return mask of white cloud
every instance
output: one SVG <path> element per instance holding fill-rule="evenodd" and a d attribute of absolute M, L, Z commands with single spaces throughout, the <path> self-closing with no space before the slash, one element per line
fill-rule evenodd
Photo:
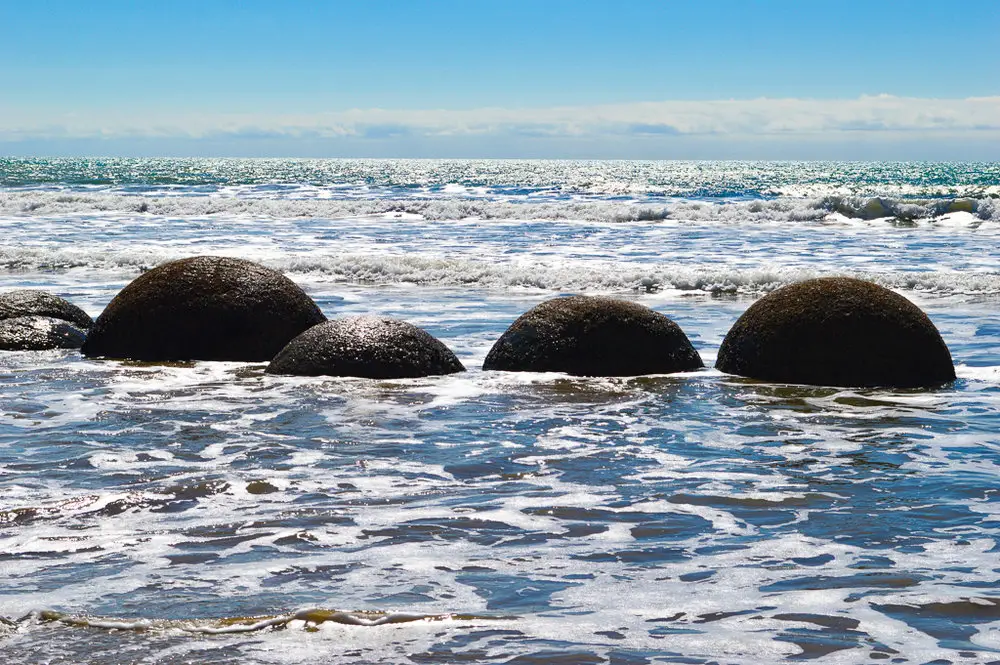
<path fill-rule="evenodd" d="M 0 141 L 59 139 L 187 138 L 194 139 L 221 137 L 390 141 L 408 138 L 500 137 L 504 136 L 578 139 L 640 136 L 662 141 L 677 137 L 789 138 L 797 136 L 825 137 L 865 133 L 883 137 L 914 133 L 955 136 L 1000 135 L 1000 97 L 953 99 L 913 98 L 879 95 L 848 99 L 773 99 L 645 102 L 575 107 L 398 110 L 364 109 L 306 114 L 207 113 L 164 114 L 155 112 L 46 114 L 27 114 L 0 110 Z"/>

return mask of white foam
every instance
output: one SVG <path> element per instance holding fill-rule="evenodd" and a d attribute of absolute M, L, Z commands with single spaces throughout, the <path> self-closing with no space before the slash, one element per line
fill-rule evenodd
<path fill-rule="evenodd" d="M 536 202 L 515 199 L 470 197 L 470 190 L 458 184 L 446 186 L 443 198 L 372 198 L 359 191 L 359 198 L 271 198 L 221 195 L 147 196 L 103 193 L 0 190 L 0 215 L 41 217 L 88 213 L 121 215 L 138 222 L 154 216 L 181 218 L 203 218 L 215 216 L 276 219 L 295 218 L 357 219 L 367 217 L 434 220 L 569 220 L 618 223 L 671 220 L 733 223 L 833 221 L 847 219 L 875 221 L 901 217 L 907 223 L 936 221 L 938 226 L 968 229 L 997 219 L 998 209 L 994 199 L 887 199 L 847 196 L 804 198 L 788 197 L 747 201 L 713 202 L 676 199 L 662 204 L 646 200 L 610 201 L 599 198 Z"/>
<path fill-rule="evenodd" d="M 1000 383 L 1000 366 L 971 366 L 964 364 L 958 364 L 955 368 L 957 376 L 960 378 L 989 383 Z"/>
<path fill-rule="evenodd" d="M 723 267 L 712 264 L 640 264 L 570 260 L 548 261 L 533 258 L 489 260 L 415 255 L 343 254 L 302 257 L 269 251 L 253 258 L 294 278 L 318 283 L 407 284 L 427 286 L 504 289 L 526 288 L 545 291 L 595 293 L 664 291 L 662 292 L 721 294 L 759 294 L 799 280 L 825 276 L 849 276 L 871 281 L 891 289 L 936 294 L 1000 294 L 1000 274 L 993 272 L 921 271 L 883 271 L 808 267 L 792 265 L 761 268 Z M 194 254 L 182 252 L 149 252 L 143 249 L 112 251 L 76 249 L 37 250 L 20 247 L 0 248 L 0 263 L 24 271 L 46 272 L 55 269 L 103 270 L 129 275 L 156 264 Z M 240 255 L 236 249 L 219 248 L 211 252 L 220 255 Z"/>
<path fill-rule="evenodd" d="M 333 314 L 386 308 L 441 331 L 473 362 L 465 375 L 388 382 L 261 375 L 260 367 L 215 362 L 160 368 L 80 359 L 78 354 L 0 357 L 5 397 L 41 419 L 0 414 L 6 444 L 24 447 L 3 460 L 3 510 L 28 509 L 0 533 L 0 578 L 18 581 L 0 601 L 0 615 L 17 616 L 36 606 L 109 616 L 100 624 L 109 629 L 143 628 L 160 617 L 201 611 L 200 598 L 221 612 L 286 612 L 304 602 L 400 613 L 509 613 L 489 595 L 501 587 L 529 595 L 552 583 L 551 598 L 494 624 L 506 633 L 478 638 L 478 622 L 330 625 L 290 618 L 285 632 L 261 621 L 230 629 L 197 619 L 194 634 L 174 627 L 135 648 L 162 660 L 198 660 L 201 649 L 221 649 L 248 662 L 299 662 L 321 658 L 395 662 L 449 645 L 462 655 L 502 661 L 555 645 L 578 644 L 608 660 L 625 648 L 737 663 L 776 662 L 799 650 L 778 638 L 804 623 L 774 617 L 791 612 L 857 619 L 860 647 L 822 657 L 825 664 L 865 660 L 869 638 L 892 646 L 913 662 L 956 657 L 933 637 L 875 609 L 880 602 L 911 604 L 963 598 L 997 576 L 990 530 L 999 518 L 987 484 L 996 475 L 994 339 L 977 331 L 992 314 L 999 287 L 990 206 L 944 213 L 927 201 L 883 216 L 866 200 L 821 204 L 807 199 L 732 203 L 511 200 L 463 185 L 424 201 L 311 200 L 334 192 L 300 190 L 293 201 L 233 190 L 211 198 L 70 193 L 0 220 L 9 241 L 0 251 L 8 282 L 54 284 L 77 296 L 96 314 L 123 283 L 154 263 L 202 252 L 258 259 L 296 278 Z M 709 296 L 763 292 L 790 281 L 830 273 L 873 279 L 927 306 L 961 362 L 955 387 L 929 392 L 857 391 L 746 384 L 710 370 L 667 379 L 586 379 L 557 374 L 484 372 L 474 369 L 498 333 L 524 308 L 557 292 L 625 292 L 668 313 L 676 309 L 700 346 L 714 347 L 749 299 Z M 957 514 L 953 524 L 924 519 L 921 545 L 846 544 L 879 536 L 817 527 L 814 518 L 916 519 L 935 505 Z M 94 633 L 62 626 L 25 642 L 37 650 L 50 641 L 87 655 Z M 955 493 L 906 501 L 902 489 L 915 478 L 954 483 Z M 863 571 L 877 555 L 886 575 L 923 576 L 911 586 L 870 586 Z M 661 538 L 632 528 L 660 521 L 690 526 Z M 701 624 L 698 613 L 748 612 Z M 809 588 L 812 579 L 845 581 L 843 587 Z M 146 200 L 155 206 L 145 213 L 119 208 Z M 982 624 L 980 644 L 989 645 L 991 624 Z M 693 632 L 650 635 L 659 626 Z M 536 213 L 555 221 L 517 222 Z M 883 482 L 892 492 L 866 495 Z M 239 631 L 264 628 L 251 639 Z"/>

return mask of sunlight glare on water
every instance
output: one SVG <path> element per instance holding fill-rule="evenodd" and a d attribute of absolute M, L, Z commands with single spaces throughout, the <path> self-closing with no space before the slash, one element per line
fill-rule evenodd
<path fill-rule="evenodd" d="M 43 288 L 68 298 L 95 316 L 139 272 L 167 260 L 202 254 L 240 255 L 280 270 L 302 285 L 329 317 L 373 313 L 399 317 L 425 328 L 452 348 L 470 371 L 450 376 L 392 381 L 272 376 L 258 363 L 191 362 L 161 365 L 85 359 L 76 351 L 0 352 L 0 617 L 0 650 L 10 662 L 87 663 L 517 662 L 542 663 L 990 662 L 1000 660 L 998 463 L 1000 459 L 1000 358 L 997 166 L 913 164 L 155 160 L 2 160 L 0 267 L 6 288 Z M 568 293 L 600 293 L 633 299 L 680 323 L 710 368 L 729 325 L 760 295 L 792 281 L 830 273 L 870 279 L 904 294 L 927 312 L 951 348 L 959 379 L 941 389 L 904 391 L 777 385 L 728 376 L 711 369 L 680 375 L 606 379 L 480 370 L 492 343 L 518 315 L 545 299 Z"/>

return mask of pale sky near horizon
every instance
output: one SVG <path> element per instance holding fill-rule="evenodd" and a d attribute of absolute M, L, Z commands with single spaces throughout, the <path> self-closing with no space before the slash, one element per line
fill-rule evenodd
<path fill-rule="evenodd" d="M 757 1 L 745 0 L 574 2 L 559 0 L 357 2 L 201 0 L 76 2 L 0 0 L 0 20 L 9 28 L 0 46 L 0 155 L 106 155 L 822 159 L 1000 159 L 1000 1 Z"/>

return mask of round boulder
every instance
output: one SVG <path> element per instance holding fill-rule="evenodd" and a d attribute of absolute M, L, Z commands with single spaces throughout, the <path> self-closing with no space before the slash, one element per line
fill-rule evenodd
<path fill-rule="evenodd" d="M 22 316 L 0 320 L 0 350 L 20 351 L 29 350 L 46 350 L 59 348 L 68 349 L 78 349 L 83 344 L 86 334 L 69 322 L 58 318 L 39 316 Z"/>
<path fill-rule="evenodd" d="M 93 323 L 93 319 L 80 308 L 64 299 L 45 291 L 29 289 L 20 289 L 0 294 L 0 319 L 5 319 L 28 316 L 50 317 L 67 321 L 84 330 L 89 330 Z"/>
<path fill-rule="evenodd" d="M 902 296 L 870 282 L 849 278 L 822 278 L 807 280 L 778 289 L 755 302 L 736 322 L 726 336 L 719 351 L 716 367 L 723 372 L 774 382 L 853 387 L 928 387 L 942 384 L 955 379 L 954 366 L 948 349 L 932 322 L 918 307 Z"/>
<path fill-rule="evenodd" d="M 298 334 L 326 319 L 317 305 L 301 288 L 280 273 L 250 261 L 224 257 L 202 256 L 169 262 L 146 272 L 126 286 L 109 304 L 95 322 L 82 349 L 85 355 L 151 361 L 207 360 L 268 361 Z"/>
<path fill-rule="evenodd" d="M 573 296 L 558 298 L 541 303 L 518 318 L 496 342 L 485 359 L 483 368 L 487 370 L 561 372 L 581 376 L 631 376 L 695 370 L 704 366 L 701 358 L 679 326 L 664 315 L 634 302 L 602 297 Z"/>
<path fill-rule="evenodd" d="M 310 376 L 346 376 L 380 379 L 410 378 L 454 373 L 464 371 L 464 367 L 454 354 L 441 342 L 425 331 L 409 323 L 395 319 L 371 316 L 360 316 L 328 321 L 313 327 L 293 339 L 272 361 L 267 369 L 268 373 Z"/>

